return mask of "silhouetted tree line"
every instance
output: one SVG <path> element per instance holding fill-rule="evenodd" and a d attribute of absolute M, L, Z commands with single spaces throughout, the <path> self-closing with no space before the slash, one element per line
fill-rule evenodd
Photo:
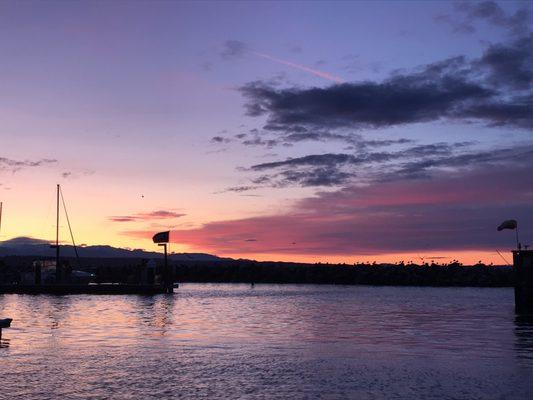
<path fill-rule="evenodd" d="M 514 282 L 514 272 L 512 267 L 487 265 L 480 263 L 473 266 L 465 266 L 455 261 L 449 264 L 423 264 L 419 265 L 410 263 L 386 264 L 312 264 L 277 262 L 259 262 L 247 260 L 228 260 L 215 261 L 183 261 L 170 263 L 176 282 L 279 283 L 288 283 L 364 285 L 402 285 L 425 286 L 460 286 L 497 287 L 512 286 Z M 147 260 L 130 258 L 124 259 L 106 259 L 89 258 L 78 260 L 67 260 L 73 268 L 95 273 L 97 282 L 116 282 L 133 284 L 139 282 Z M 31 271 L 31 262 L 36 258 L 22 257 L 4 257 L 0 262 L 0 283 L 16 283 L 21 272 Z M 155 274 L 163 274 L 163 260 L 157 258 Z"/>
<path fill-rule="evenodd" d="M 247 283 L 290 283 L 364 285 L 402 285 L 425 286 L 513 286 L 514 275 L 512 267 L 490 266 L 483 265 L 465 266 L 458 264 L 449 265 L 427 264 L 422 265 L 388 264 L 305 264 L 243 261 L 234 263 L 197 263 L 186 265 L 182 264 L 175 266 L 175 279 L 179 282 L 224 282 Z"/>

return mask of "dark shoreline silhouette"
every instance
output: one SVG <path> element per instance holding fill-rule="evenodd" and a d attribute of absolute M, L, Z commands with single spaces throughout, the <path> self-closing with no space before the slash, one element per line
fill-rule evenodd
<path fill-rule="evenodd" d="M 514 285 L 514 272 L 511 266 L 490 266 L 482 264 L 471 266 L 464 266 L 457 262 L 445 265 L 441 264 L 331 264 L 321 263 L 315 264 L 280 262 L 261 262 L 250 260 L 219 259 L 217 260 L 170 260 L 175 282 L 230 283 L 325 284 L 360 285 L 459 286 L 486 287 L 510 287 Z M 95 273 L 97 282 L 116 282 L 134 284 L 138 282 L 143 266 L 147 264 L 148 258 L 82 258 L 78 261 L 74 258 L 64 259 L 74 269 Z M 31 256 L 0 256 L 0 284 L 16 283 L 21 273 L 31 271 L 32 263 L 39 257 Z M 160 257 L 155 260 L 157 272 L 162 271 L 163 261 Z"/>

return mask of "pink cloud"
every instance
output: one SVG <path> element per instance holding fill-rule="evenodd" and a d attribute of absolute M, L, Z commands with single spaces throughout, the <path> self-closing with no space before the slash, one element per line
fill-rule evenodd
<path fill-rule="evenodd" d="M 109 217 L 109 220 L 113 222 L 123 222 L 142 221 L 151 220 L 170 219 L 179 218 L 185 216 L 186 214 L 163 210 L 154 211 L 145 213 L 139 213 L 131 215 L 121 216 L 115 216 Z"/>
<path fill-rule="evenodd" d="M 252 254 L 256 253 L 330 255 L 381 254 L 397 252 L 440 250 L 492 250 L 512 245 L 513 240 L 507 235 L 496 232 L 496 226 L 504 219 L 515 218 L 520 221 L 522 238 L 533 239 L 533 175 L 526 169 L 486 168 L 482 171 L 475 171 L 449 175 L 441 174 L 426 180 L 408 180 L 375 184 L 365 187 L 350 187 L 335 192 L 323 193 L 300 201 L 284 214 L 209 223 L 199 228 L 190 230 L 174 230 L 172 236 L 176 243 L 185 244 L 199 250 L 214 252 L 218 254 Z M 135 237 L 150 237 L 152 232 L 127 232 Z"/>

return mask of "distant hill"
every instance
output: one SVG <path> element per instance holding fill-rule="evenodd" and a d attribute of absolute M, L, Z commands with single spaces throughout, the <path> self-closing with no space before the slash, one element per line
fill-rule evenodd
<path fill-rule="evenodd" d="M 51 248 L 49 241 L 27 237 L 18 237 L 6 241 L 0 242 L 0 257 L 7 256 L 22 256 L 53 257 L 55 254 L 55 250 Z M 163 253 L 147 251 L 140 249 L 128 249 L 120 248 L 104 245 L 96 245 L 92 246 L 78 246 L 78 253 L 80 257 L 87 258 L 161 258 Z M 169 255 L 169 259 L 177 261 L 219 261 L 224 259 L 213 255 L 201 253 L 174 253 Z M 72 245 L 61 245 L 61 255 L 67 257 L 74 257 L 75 253 Z"/>

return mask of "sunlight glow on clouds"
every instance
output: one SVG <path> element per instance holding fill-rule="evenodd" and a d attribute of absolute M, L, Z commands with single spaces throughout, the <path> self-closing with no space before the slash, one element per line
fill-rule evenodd
<path fill-rule="evenodd" d="M 48 216 L 55 183 L 62 182 L 82 242 L 150 248 L 153 230 L 169 228 L 180 250 L 205 251 L 223 255 L 302 260 L 338 260 L 344 257 L 399 257 L 404 254 L 481 254 L 499 259 L 493 249 L 506 247 L 509 241 L 493 229 L 502 219 L 518 218 L 525 243 L 533 242 L 533 203 L 531 173 L 533 169 L 533 55 L 532 8 L 527 2 L 388 2 L 306 2 L 211 2 L 45 3 L 7 2 L 0 13 L 0 52 L 5 55 L 0 68 L 0 120 L 0 197 L 6 213 L 1 239 L 22 235 L 47 238 L 53 230 Z M 346 67 L 347 59 L 360 62 L 355 72 Z"/>

